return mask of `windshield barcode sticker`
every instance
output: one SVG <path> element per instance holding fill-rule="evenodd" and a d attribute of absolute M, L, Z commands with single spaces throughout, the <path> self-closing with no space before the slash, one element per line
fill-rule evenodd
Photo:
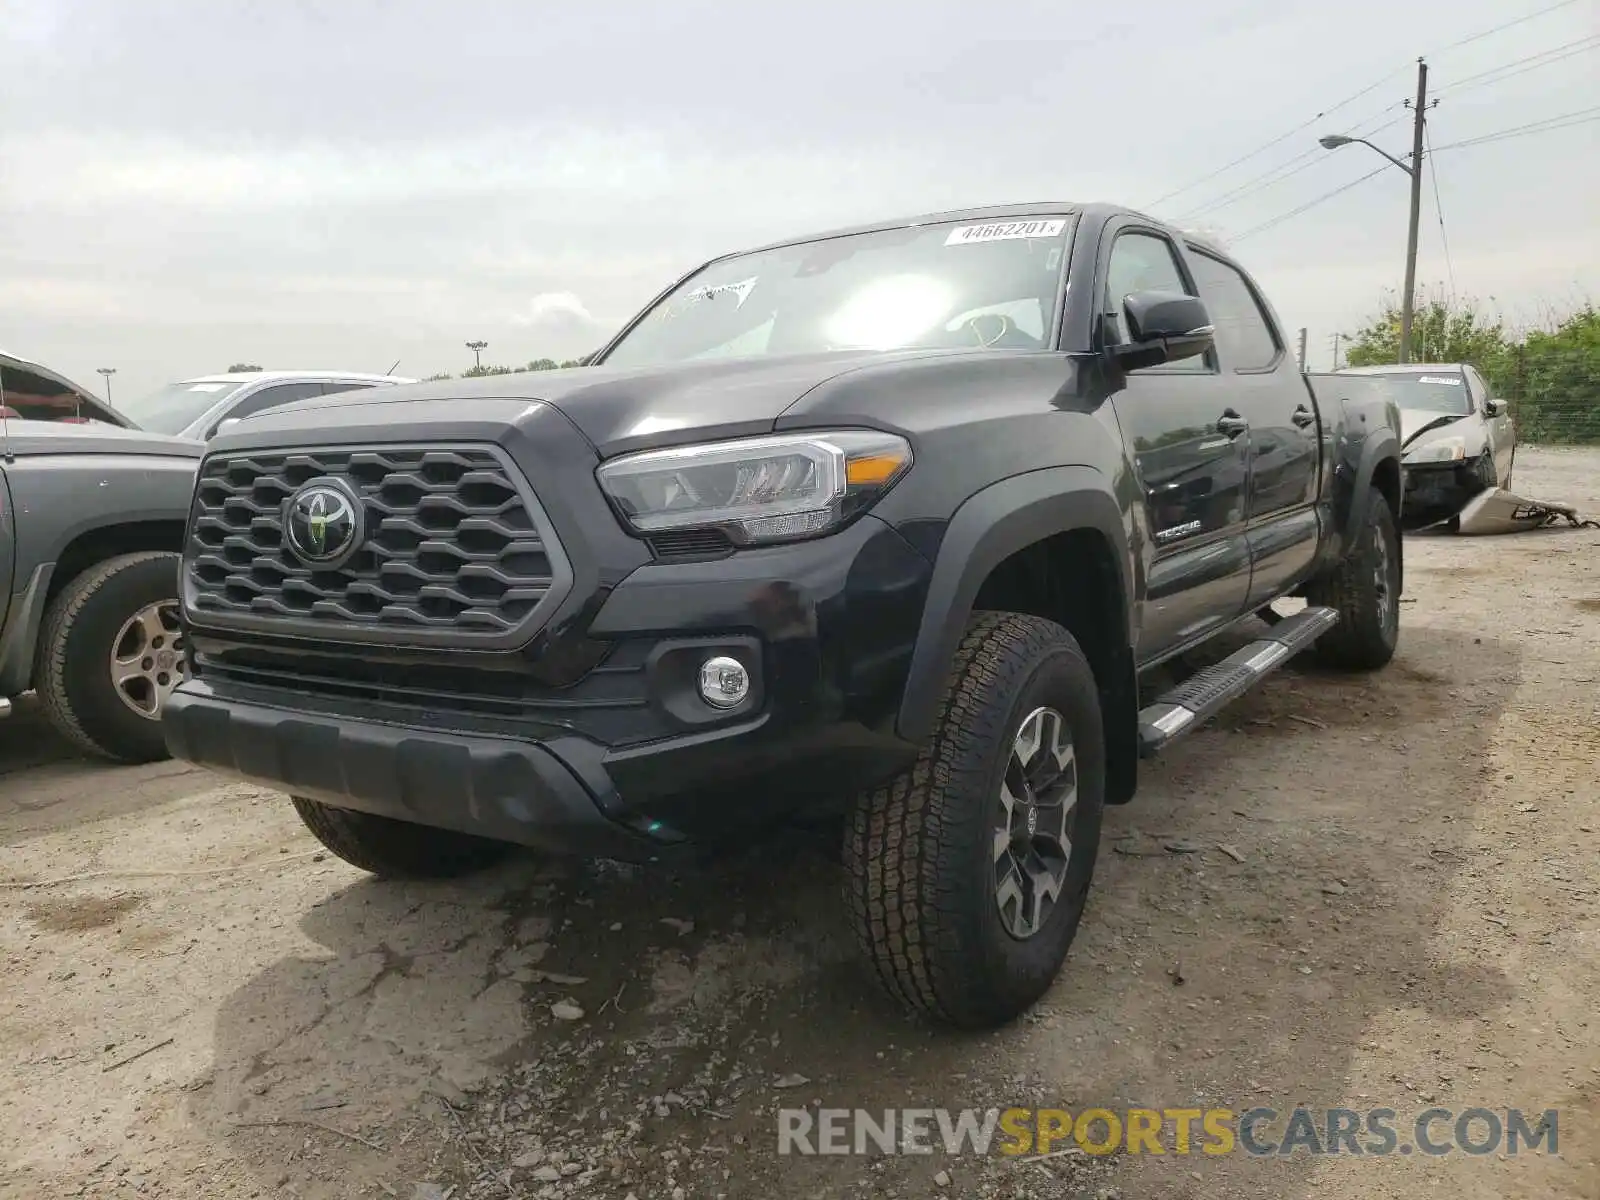
<path fill-rule="evenodd" d="M 737 297 L 736 308 L 741 307 L 757 282 L 755 276 L 735 283 L 704 286 L 686 294 L 681 302 L 685 305 L 713 299 L 720 296 L 733 295 Z"/>
<path fill-rule="evenodd" d="M 1456 377 L 1431 376 L 1425 375 L 1418 378 L 1418 382 L 1424 384 L 1433 384 L 1457 386 L 1461 386 L 1461 379 Z"/>
<path fill-rule="evenodd" d="M 1059 236 L 1065 228 L 1065 219 L 1006 222 L 959 227 L 951 231 L 945 242 L 945 246 L 960 245 L 1023 238 L 1043 238 Z"/>

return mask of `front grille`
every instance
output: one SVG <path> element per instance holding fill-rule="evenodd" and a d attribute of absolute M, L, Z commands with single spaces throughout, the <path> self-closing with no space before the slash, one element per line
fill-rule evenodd
<path fill-rule="evenodd" d="M 537 502 L 497 452 L 485 447 L 382 447 L 222 455 L 205 460 L 198 478 L 185 560 L 186 601 L 201 623 L 320 633 L 335 638 L 502 643 L 510 636 L 530 630 L 543 601 L 556 599 L 566 566 Z M 365 539 L 352 557 L 334 570 L 308 567 L 284 543 L 284 506 L 297 489 L 312 480 L 332 478 L 350 485 L 364 510 Z"/>

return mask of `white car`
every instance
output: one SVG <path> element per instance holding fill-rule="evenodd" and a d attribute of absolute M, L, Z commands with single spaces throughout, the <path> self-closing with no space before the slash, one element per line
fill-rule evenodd
<path fill-rule="evenodd" d="M 257 371 L 202 376 L 174 383 L 131 403 L 117 406 L 139 429 L 199 440 L 210 440 L 224 421 L 238 419 L 295 401 L 361 389 L 410 383 L 416 380 L 396 376 L 337 371 Z"/>
<path fill-rule="evenodd" d="M 1506 401 L 1494 398 L 1484 378 L 1472 365 L 1458 363 L 1390 365 L 1346 369 L 1338 373 L 1374 378 L 1400 410 L 1405 493 L 1403 507 L 1408 521 L 1437 519 L 1458 513 L 1472 497 L 1486 490 L 1510 486 L 1517 437 Z"/>

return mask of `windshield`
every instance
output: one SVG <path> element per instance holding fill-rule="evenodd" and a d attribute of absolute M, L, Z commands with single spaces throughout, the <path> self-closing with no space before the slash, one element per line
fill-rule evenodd
<path fill-rule="evenodd" d="M 1462 375 L 1459 371 L 1387 373 L 1376 376 L 1382 383 L 1384 389 L 1400 409 L 1446 415 L 1465 415 L 1471 412 L 1469 397 Z"/>
<path fill-rule="evenodd" d="M 130 403 L 118 405 L 119 410 L 143 430 L 161 434 L 178 435 L 214 405 L 232 395 L 245 385 L 240 382 L 190 382 L 172 384 Z"/>
<path fill-rule="evenodd" d="M 1072 220 L 1060 216 L 974 223 L 946 223 L 845 236 L 730 257 L 698 271 L 649 311 L 602 360 L 607 366 L 646 366 L 739 355 L 773 355 L 837 350 L 935 348 L 1041 349 L 1050 346 Z"/>

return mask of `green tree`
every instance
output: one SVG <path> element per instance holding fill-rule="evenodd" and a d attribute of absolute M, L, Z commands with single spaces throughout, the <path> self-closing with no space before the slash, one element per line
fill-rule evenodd
<path fill-rule="evenodd" d="M 230 365 L 227 369 L 227 373 L 233 373 L 256 372 L 262 371 L 264 368 L 259 365 L 241 362 Z"/>
<path fill-rule="evenodd" d="M 1412 326 L 1411 362 L 1470 363 L 1495 382 L 1507 380 L 1513 342 L 1500 317 L 1488 315 L 1474 300 L 1455 300 L 1441 293 L 1422 298 L 1415 308 Z M 1349 366 L 1398 364 L 1401 321 L 1400 306 L 1389 296 L 1378 313 L 1355 333 L 1344 335 L 1348 343 L 1346 359 Z"/>
<path fill-rule="evenodd" d="M 1548 331 L 1532 331 L 1516 350 L 1510 388 L 1519 435 L 1524 441 L 1578 444 L 1600 444 L 1600 312 L 1591 301 Z"/>
<path fill-rule="evenodd" d="M 440 373 L 426 376 L 423 382 L 433 382 L 450 380 L 454 377 L 448 373 Z"/>

